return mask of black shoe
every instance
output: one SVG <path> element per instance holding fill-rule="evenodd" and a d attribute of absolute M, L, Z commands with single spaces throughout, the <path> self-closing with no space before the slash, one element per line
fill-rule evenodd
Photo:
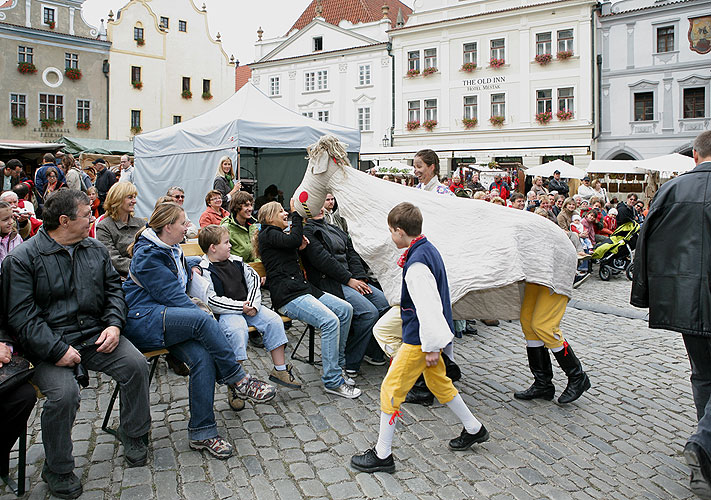
<path fill-rule="evenodd" d="M 147 448 L 147 440 L 145 436 L 133 438 L 126 435 L 122 428 L 119 428 L 118 437 L 124 448 L 124 457 L 129 467 L 135 467 L 144 466 L 147 462 L 148 449 Z"/>
<path fill-rule="evenodd" d="M 555 388 L 552 382 L 553 375 L 551 362 L 547 347 L 539 346 L 541 347 L 527 347 L 527 353 L 530 369 L 534 377 L 534 383 L 527 389 L 523 391 L 518 391 L 514 393 L 514 397 L 523 400 L 539 399 L 552 400 L 555 393 Z"/>
<path fill-rule="evenodd" d="M 379 458 L 374 448 L 370 448 L 361 454 L 352 456 L 351 461 L 351 466 L 357 470 L 368 473 L 381 472 L 393 473 L 395 470 L 394 460 L 392 454 L 384 459 Z"/>
<path fill-rule="evenodd" d="M 83 492 L 83 488 L 79 479 L 73 472 L 62 474 L 55 473 L 50 470 L 45 462 L 41 475 L 42 479 L 46 482 L 52 495 L 62 499 L 74 499 L 80 496 Z"/>
<path fill-rule="evenodd" d="M 711 499 L 711 463 L 704 449 L 696 443 L 692 442 L 688 442 L 684 449 L 684 457 L 690 469 L 690 488 L 697 496 L 707 499 Z"/>
<path fill-rule="evenodd" d="M 575 277 L 574 278 L 573 288 L 576 289 L 583 284 L 583 282 L 587 280 L 591 275 L 591 273 L 589 272 L 585 272 L 581 273 L 576 273 Z"/>
<path fill-rule="evenodd" d="M 422 375 L 421 375 L 406 396 L 405 403 L 419 404 L 425 406 L 431 406 L 434 402 L 434 396 L 427 386 Z"/>
<path fill-rule="evenodd" d="M 452 439 L 449 443 L 449 448 L 456 451 L 460 451 L 468 449 L 475 443 L 483 443 L 489 439 L 489 434 L 483 423 L 481 428 L 477 433 L 473 434 L 468 433 L 464 428 L 459 437 Z"/>
<path fill-rule="evenodd" d="M 478 333 L 478 329 L 474 325 L 476 324 L 475 320 L 467 320 L 466 323 L 466 327 L 464 333 L 466 334 L 473 335 L 477 335 Z"/>
<path fill-rule="evenodd" d="M 169 368 L 176 374 L 180 376 L 188 376 L 190 372 L 188 366 L 183 362 L 171 354 L 167 354 L 165 357 L 166 362 Z"/>
<path fill-rule="evenodd" d="M 255 331 L 256 332 L 250 332 L 249 335 L 249 342 L 253 347 L 258 348 L 263 348 L 264 346 L 263 340 L 261 335 L 259 332 Z"/>
<path fill-rule="evenodd" d="M 556 359 L 568 378 L 568 383 L 566 388 L 558 399 L 559 403 L 564 404 L 572 402 L 576 400 L 587 390 L 591 387 L 591 383 L 580 362 L 574 353 L 571 347 L 566 343 L 564 349 L 554 353 Z"/>

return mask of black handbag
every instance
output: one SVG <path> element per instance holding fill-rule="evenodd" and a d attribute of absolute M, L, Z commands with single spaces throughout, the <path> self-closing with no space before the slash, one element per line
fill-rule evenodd
<path fill-rule="evenodd" d="M 10 363 L 4 363 L 0 368 L 0 395 L 15 389 L 29 380 L 33 376 L 35 369 L 33 365 L 29 361 L 22 357 L 17 355 L 12 355 Z"/>

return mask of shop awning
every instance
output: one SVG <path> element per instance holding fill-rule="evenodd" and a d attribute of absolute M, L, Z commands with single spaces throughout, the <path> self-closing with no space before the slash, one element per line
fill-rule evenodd
<path fill-rule="evenodd" d="M 0 150 L 4 150 L 33 151 L 55 151 L 64 147 L 64 144 L 56 143 L 51 143 L 32 141 L 1 140 L 0 140 Z"/>

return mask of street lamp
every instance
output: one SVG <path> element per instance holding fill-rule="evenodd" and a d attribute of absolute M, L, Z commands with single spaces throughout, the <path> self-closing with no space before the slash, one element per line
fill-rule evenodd
<path fill-rule="evenodd" d="M 387 135 L 388 134 L 385 134 L 382 140 L 382 144 L 384 148 L 387 148 L 389 145 L 389 139 Z"/>

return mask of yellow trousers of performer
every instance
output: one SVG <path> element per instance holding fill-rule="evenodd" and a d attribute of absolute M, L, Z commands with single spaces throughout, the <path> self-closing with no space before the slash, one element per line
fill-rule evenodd
<path fill-rule="evenodd" d="M 400 406 L 405 399 L 407 394 L 422 373 L 427 386 L 442 404 L 450 402 L 458 393 L 451 380 L 446 374 L 446 370 L 443 359 L 440 353 L 438 363 L 431 367 L 426 366 L 425 354 L 421 349 L 420 345 L 403 344 L 400 347 L 382 383 L 380 395 L 382 411 L 391 415 L 400 409 Z"/>
<path fill-rule="evenodd" d="M 564 338 L 559 326 L 565 312 L 568 300 L 566 296 L 554 293 L 548 288 L 539 284 L 525 283 L 524 297 L 520 313 L 520 324 L 526 340 L 541 340 L 547 348 L 551 349 L 563 346 Z"/>
<path fill-rule="evenodd" d="M 377 322 L 373 328 L 373 335 L 383 351 L 389 358 L 394 358 L 402 344 L 402 322 L 399 306 L 392 306 Z"/>

